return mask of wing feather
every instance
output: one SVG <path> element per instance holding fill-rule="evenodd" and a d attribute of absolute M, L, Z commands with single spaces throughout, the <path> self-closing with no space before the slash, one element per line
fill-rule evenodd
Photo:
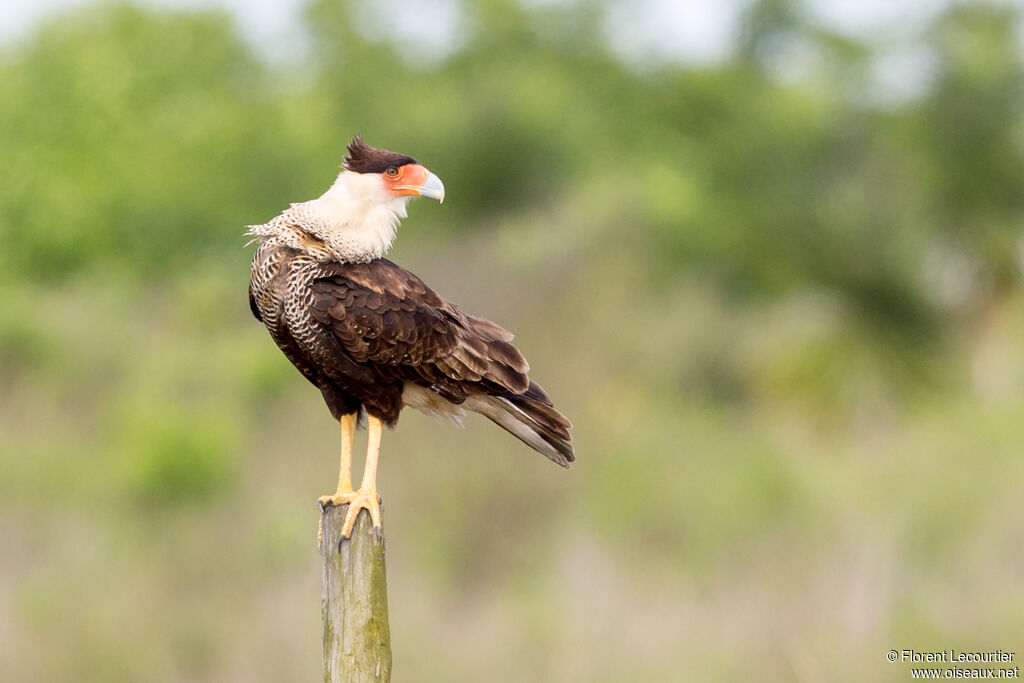
<path fill-rule="evenodd" d="M 328 327 L 345 352 L 358 362 L 373 366 L 382 379 L 401 379 L 423 384 L 451 400 L 460 401 L 475 394 L 522 393 L 529 388 L 528 365 L 519 351 L 511 344 L 512 334 L 495 323 L 463 313 L 458 307 L 435 293 L 416 276 L 385 259 L 379 259 L 363 264 L 334 264 L 325 276 L 313 281 L 311 311 L 315 320 Z"/>

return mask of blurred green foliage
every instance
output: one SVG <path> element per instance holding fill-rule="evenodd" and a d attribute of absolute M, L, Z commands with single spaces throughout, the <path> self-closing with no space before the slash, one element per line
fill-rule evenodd
<path fill-rule="evenodd" d="M 590 217 L 594 232 L 642 249 L 660 270 L 702 269 L 750 294 L 811 285 L 833 291 L 867 315 L 901 326 L 930 320 L 942 303 L 920 276 L 929 247 L 941 245 L 972 266 L 978 304 L 1019 279 L 1020 149 L 1015 142 L 1023 97 L 1013 9 L 991 6 L 955 7 L 924 38 L 935 59 L 927 92 L 911 101 L 874 106 L 864 103 L 865 51 L 836 50 L 837 37 L 799 22 L 793 3 L 763 2 L 752 6 L 736 59 L 703 69 L 666 64 L 642 76 L 617 59 L 600 38 L 597 8 L 586 4 L 530 9 L 511 0 L 482 0 L 467 7 L 476 29 L 453 56 L 427 65 L 403 59 L 394 42 L 369 40 L 354 28 L 357 3 L 317 2 L 309 8 L 314 69 L 298 75 L 263 64 L 238 38 L 224 15 L 156 13 L 115 5 L 56 21 L 5 60 L 0 87 L 4 100 L 2 193 L 5 271 L 21 277 L 35 273 L 64 278 L 82 270 L 111 268 L 153 278 L 194 263 L 197 257 L 219 261 L 237 237 L 221 227 L 273 213 L 282 203 L 320 190 L 352 131 L 431 160 L 458 191 L 442 220 L 453 230 L 467 230 L 493 215 L 562 201 L 578 187 L 615 185 Z M 794 83 L 778 79 L 772 69 L 779 47 L 800 39 L 813 54 L 814 76 Z"/>
<path fill-rule="evenodd" d="M 351 135 L 415 156 L 443 178 L 450 195 L 443 207 L 414 204 L 394 256 L 467 309 L 513 328 L 539 379 L 576 423 L 579 464 L 564 474 L 481 423 L 460 434 L 411 415 L 385 441 L 381 472 L 388 526 L 396 677 L 413 680 L 904 680 L 908 674 L 881 661 L 890 647 L 1010 649 L 1021 640 L 1024 459 L 1024 301 L 1020 289 L 1024 208 L 1024 94 L 1017 6 L 953 4 L 910 47 L 928 56 L 925 82 L 895 97 L 879 93 L 872 74 L 889 47 L 827 30 L 798 1 L 760 0 L 747 6 L 733 55 L 703 66 L 623 60 L 604 39 L 606 3 L 463 0 L 465 34 L 442 57 L 414 58 L 400 41 L 366 29 L 375 10 L 368 2 L 316 0 L 307 8 L 308 54 L 301 62 L 267 62 L 223 14 L 96 5 L 56 18 L 0 56 L 0 529 L 9 552 L 0 553 L 0 670 L 19 680 L 306 680 L 319 670 L 314 499 L 333 483 L 337 434 L 318 396 L 288 364 L 247 311 L 245 228 L 327 188 Z"/>

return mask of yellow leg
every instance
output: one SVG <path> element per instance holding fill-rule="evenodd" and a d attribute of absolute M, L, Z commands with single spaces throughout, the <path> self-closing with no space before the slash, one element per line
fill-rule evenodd
<path fill-rule="evenodd" d="M 341 433 L 341 442 L 338 486 L 335 494 L 322 496 L 317 500 L 321 508 L 331 505 L 346 505 L 354 498 L 355 494 L 352 488 L 351 475 L 354 438 L 357 414 L 353 414 L 342 415 L 340 419 Z M 322 538 L 322 519 L 318 529 L 318 545 Z"/>
<path fill-rule="evenodd" d="M 368 415 L 368 444 L 363 477 L 359 491 L 352 494 L 342 531 L 343 537 L 349 538 L 360 510 L 365 508 L 369 511 L 374 528 L 379 530 L 381 526 L 380 500 L 376 490 L 376 473 L 383 430 L 383 423 L 378 419 Z"/>
<path fill-rule="evenodd" d="M 356 413 L 344 415 L 340 418 L 341 430 L 341 443 L 338 488 L 335 494 L 321 496 L 317 501 L 322 508 L 330 505 L 344 505 L 349 503 L 354 496 L 351 480 L 353 445 L 356 423 Z"/>

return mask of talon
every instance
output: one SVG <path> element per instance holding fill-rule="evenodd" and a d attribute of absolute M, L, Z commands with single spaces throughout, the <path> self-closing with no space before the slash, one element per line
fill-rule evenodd
<path fill-rule="evenodd" d="M 324 495 L 319 497 L 317 503 L 323 513 L 328 506 L 342 506 L 350 504 L 357 497 L 357 492 L 351 491 L 340 491 L 332 495 Z"/>
<path fill-rule="evenodd" d="M 350 538 L 353 529 L 360 510 L 366 509 L 370 514 L 374 529 L 380 531 L 381 525 L 380 498 L 376 491 L 371 490 L 367 491 L 361 490 L 354 493 L 349 505 L 342 531 L 342 538 Z"/>

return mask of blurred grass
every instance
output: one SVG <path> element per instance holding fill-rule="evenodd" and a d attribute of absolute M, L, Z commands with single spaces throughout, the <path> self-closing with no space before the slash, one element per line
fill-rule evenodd
<path fill-rule="evenodd" d="M 526 305 L 506 317 L 552 391 L 576 421 L 580 463 L 568 474 L 554 470 L 478 420 L 463 434 L 410 414 L 389 438 L 381 475 L 389 527 L 393 621 L 399 666 L 428 680 L 620 680 L 635 677 L 788 680 L 830 678 L 835 661 L 867 658 L 892 642 L 949 642 L 978 647 L 1019 639 L 1021 599 L 1012 589 L 1021 563 L 1021 396 L 939 395 L 880 421 L 837 425 L 761 399 L 738 409 L 665 389 L 658 366 L 640 367 L 602 334 L 601 320 L 576 320 Z M 49 680 L 73 670 L 96 680 L 180 679 L 245 680 L 314 676 L 318 668 L 314 497 L 334 478 L 336 430 L 314 396 L 249 320 L 230 279 L 203 275 L 203 295 L 156 296 L 147 291 L 105 297 L 93 284 L 79 283 L 57 296 L 23 290 L 37 316 L 24 330 L 53 354 L 45 365 L 21 365 L 4 396 L 1 494 L 5 535 L 17 550 L 2 561 L 7 662 L 20 680 Z M 1004 338 L 999 355 L 1020 367 L 1024 357 L 1013 333 L 1024 324 L 1024 304 L 1017 301 L 991 339 Z M 446 277 L 464 283 L 449 294 L 480 298 L 478 273 L 450 272 Z M 851 680 L 889 676 L 869 662 L 851 667 Z M 592 289 L 583 279 L 569 283 L 564 306 Z M 70 310 L 89 309 L 91 325 L 66 327 Z M 491 265 L 494 280 L 524 276 L 522 269 Z M 586 357 L 562 361 L 564 345 L 587 350 Z M 40 657 L 47 642 L 62 642 L 60 656 Z M 203 309 L 228 312 L 215 321 L 192 317 Z M 736 318 L 725 308 L 706 313 L 712 319 Z M 93 331 L 118 328 L 117 340 Z"/>
<path fill-rule="evenodd" d="M 476 0 L 465 6 L 476 25 L 455 53 L 429 66 L 405 61 L 396 45 L 356 29 L 360 3 L 313 3 L 309 11 L 313 55 L 303 74 L 261 63 L 221 14 L 103 6 L 59 18 L 0 59 L 0 239 L 0 539 L 0 670 L 6 680 L 201 681 L 307 680 L 320 671 L 315 498 L 334 482 L 338 434 L 317 392 L 304 383 L 248 313 L 243 228 L 322 190 L 335 171 L 345 139 L 359 127 L 371 142 L 413 153 L 444 179 L 452 197 L 443 207 L 415 204 L 391 256 L 455 301 L 514 330 L 536 376 L 575 423 L 578 465 L 564 473 L 479 419 L 461 433 L 411 413 L 385 441 L 379 482 L 385 502 L 396 676 L 423 681 L 478 680 L 904 680 L 909 672 L 883 661 L 888 648 L 1011 650 L 1024 636 L 1023 563 L 1024 295 L 1019 291 L 1021 67 L 1011 40 L 1019 12 L 994 5 L 954 6 L 919 40 L 936 59 L 926 90 L 914 100 L 874 106 L 864 78 L 877 46 L 846 44 L 785 3 L 754 3 L 733 58 L 705 68 L 656 63 L 641 72 L 620 62 L 599 37 L 599 9 L 586 3 L 535 7 L 502 0 Z M 779 47 L 800 43 L 820 58 L 802 81 L 778 74 Z"/>

